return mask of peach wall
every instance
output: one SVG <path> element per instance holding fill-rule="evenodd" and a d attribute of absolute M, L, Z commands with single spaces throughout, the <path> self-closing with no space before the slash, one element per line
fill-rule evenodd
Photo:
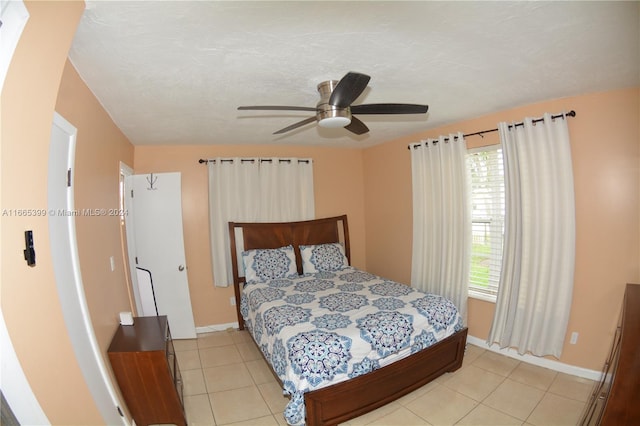
<path fill-rule="evenodd" d="M 103 420 L 89 392 L 74 354 L 64 322 L 56 287 L 50 253 L 48 221 L 46 216 L 3 216 L 1 217 L 2 245 L 0 289 L 2 311 L 13 346 L 29 383 L 43 410 L 52 424 L 102 424 Z M 84 2 L 25 2 L 30 15 L 8 71 L 1 98 L 1 199 L 2 209 L 47 209 L 47 166 L 52 120 L 58 88 L 69 48 L 84 7 Z M 33 230 L 37 264 L 29 268 L 23 258 L 24 230 Z"/>
<path fill-rule="evenodd" d="M 458 131 L 467 133 L 496 128 L 499 121 L 521 121 L 526 116 L 539 117 L 545 112 L 557 113 L 563 110 L 576 110 L 577 118 L 569 118 L 576 199 L 576 264 L 573 301 L 568 331 L 580 333 L 577 345 L 568 345 L 568 335 L 560 362 L 596 370 L 601 368 L 608 352 L 620 309 L 625 283 L 640 282 L 640 90 L 635 88 L 567 98 L 516 108 L 443 127 L 409 137 L 396 140 L 365 150 L 364 158 L 365 205 L 367 270 L 404 282 L 410 282 L 412 232 L 412 211 L 409 143 Z M 487 337 L 495 305 L 470 298 L 468 318 L 470 335 L 483 339 Z M 476 136 L 467 138 L 468 147 L 498 143 L 497 133 L 490 133 L 483 138 Z M 379 170 L 386 170 L 383 176 Z"/>
<path fill-rule="evenodd" d="M 64 68 L 55 110 L 77 128 L 74 186 L 75 196 L 75 208 L 81 211 L 85 209 L 117 210 L 119 205 L 119 178 L 120 160 L 131 167 L 133 163 L 133 147 L 123 133 L 119 130 L 80 77 L 71 63 L 67 61 Z M 119 321 L 118 312 L 133 310 L 130 302 L 121 244 L 119 216 L 107 215 L 103 216 L 76 216 L 76 232 L 80 263 L 85 293 L 96 338 L 105 355 L 107 366 L 106 352 Z M 115 269 L 111 271 L 110 256 L 114 257 Z"/>
<path fill-rule="evenodd" d="M 193 146 L 135 146 L 134 170 L 136 174 L 168 172 L 182 172 L 182 198 L 185 252 L 188 269 L 188 277 L 195 322 L 197 327 L 232 323 L 237 321 L 235 307 L 231 306 L 229 300 L 233 293 L 232 287 L 222 288 L 213 286 L 209 241 L 207 180 L 207 167 L 197 161 L 201 158 L 228 157 L 289 157 L 312 158 L 314 162 L 314 177 L 316 218 L 348 214 L 351 241 L 352 265 L 364 268 L 366 263 L 365 252 L 365 234 L 362 150 L 356 149 L 266 145 L 246 146 L 223 145 Z"/>

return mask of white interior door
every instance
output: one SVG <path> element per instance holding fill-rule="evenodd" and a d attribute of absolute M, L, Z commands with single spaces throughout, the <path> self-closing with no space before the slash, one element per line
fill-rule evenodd
<path fill-rule="evenodd" d="M 120 408 L 121 404 L 117 396 L 102 356 L 102 352 L 94 332 L 84 291 L 76 239 L 75 216 L 68 212 L 74 212 L 74 188 L 73 184 L 76 138 L 77 129 L 61 116 L 55 112 L 52 126 L 48 167 L 48 214 L 51 254 L 56 284 L 65 322 L 75 354 L 89 389 L 105 421 L 109 425 L 128 424 Z"/>
<path fill-rule="evenodd" d="M 131 175 L 133 191 L 133 232 L 135 236 L 136 266 L 150 271 L 158 314 L 168 316 L 172 337 L 179 339 L 196 337 L 195 327 L 191 304 L 184 250 L 181 193 L 181 173 L 157 173 L 159 174 Z M 142 300 L 140 305 L 146 304 Z"/>

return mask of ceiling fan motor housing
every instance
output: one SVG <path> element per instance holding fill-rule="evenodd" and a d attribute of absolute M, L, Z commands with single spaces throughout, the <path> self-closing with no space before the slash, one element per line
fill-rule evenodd
<path fill-rule="evenodd" d="M 351 115 L 350 108 L 340 108 L 329 104 L 329 99 L 333 91 L 339 82 L 336 80 L 330 80 L 318 84 L 317 89 L 321 98 L 316 107 L 317 108 L 316 115 L 319 126 L 327 128 L 338 128 L 346 126 L 351 123 Z"/>

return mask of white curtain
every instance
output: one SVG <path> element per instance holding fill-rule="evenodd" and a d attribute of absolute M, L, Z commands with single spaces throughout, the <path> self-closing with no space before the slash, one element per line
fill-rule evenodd
<path fill-rule="evenodd" d="M 276 222 L 314 219 L 315 212 L 313 184 L 313 168 L 311 159 L 285 158 L 216 158 L 208 161 L 210 238 L 214 284 L 220 287 L 226 287 L 233 282 L 228 226 L 228 222 Z"/>
<path fill-rule="evenodd" d="M 466 166 L 466 148 L 462 133 L 456 135 L 442 136 L 437 140 L 428 140 L 411 146 L 412 181 L 413 193 L 413 241 L 411 285 L 419 289 L 444 296 L 455 303 L 466 322 L 466 316 L 471 244 L 471 221 L 468 190 L 469 175 Z"/>
<path fill-rule="evenodd" d="M 285 159 L 271 158 L 273 159 L 262 159 L 260 163 L 260 209 L 259 220 L 268 222 L 289 221 L 314 219 L 314 211 L 313 170 L 311 160 Z"/>
<path fill-rule="evenodd" d="M 575 253 L 575 214 L 573 177 L 568 128 L 565 117 L 552 119 L 550 114 L 545 114 L 542 121 L 534 123 L 532 119 L 525 119 L 523 126 L 510 126 L 506 123 L 499 123 L 505 169 L 506 214 L 503 262 L 495 314 L 488 340 L 490 344 L 496 342 L 502 347 L 515 347 L 521 355 L 528 352 L 538 356 L 551 355 L 560 358 L 571 307 Z"/>

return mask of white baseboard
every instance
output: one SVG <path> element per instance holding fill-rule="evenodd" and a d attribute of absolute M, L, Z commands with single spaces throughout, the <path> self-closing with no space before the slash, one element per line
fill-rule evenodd
<path fill-rule="evenodd" d="M 196 327 L 196 333 L 199 334 L 221 331 L 225 331 L 231 328 L 237 330 L 239 327 L 238 321 L 233 323 L 217 324 L 199 327 Z"/>
<path fill-rule="evenodd" d="M 494 352 L 531 364 L 568 374 L 596 381 L 600 380 L 602 376 L 602 372 L 588 369 L 567 364 L 557 361 L 528 354 L 520 355 L 515 349 L 509 348 L 502 349 L 497 344 L 489 345 L 485 340 L 469 335 L 467 338 L 467 342 L 475 346 Z"/>

